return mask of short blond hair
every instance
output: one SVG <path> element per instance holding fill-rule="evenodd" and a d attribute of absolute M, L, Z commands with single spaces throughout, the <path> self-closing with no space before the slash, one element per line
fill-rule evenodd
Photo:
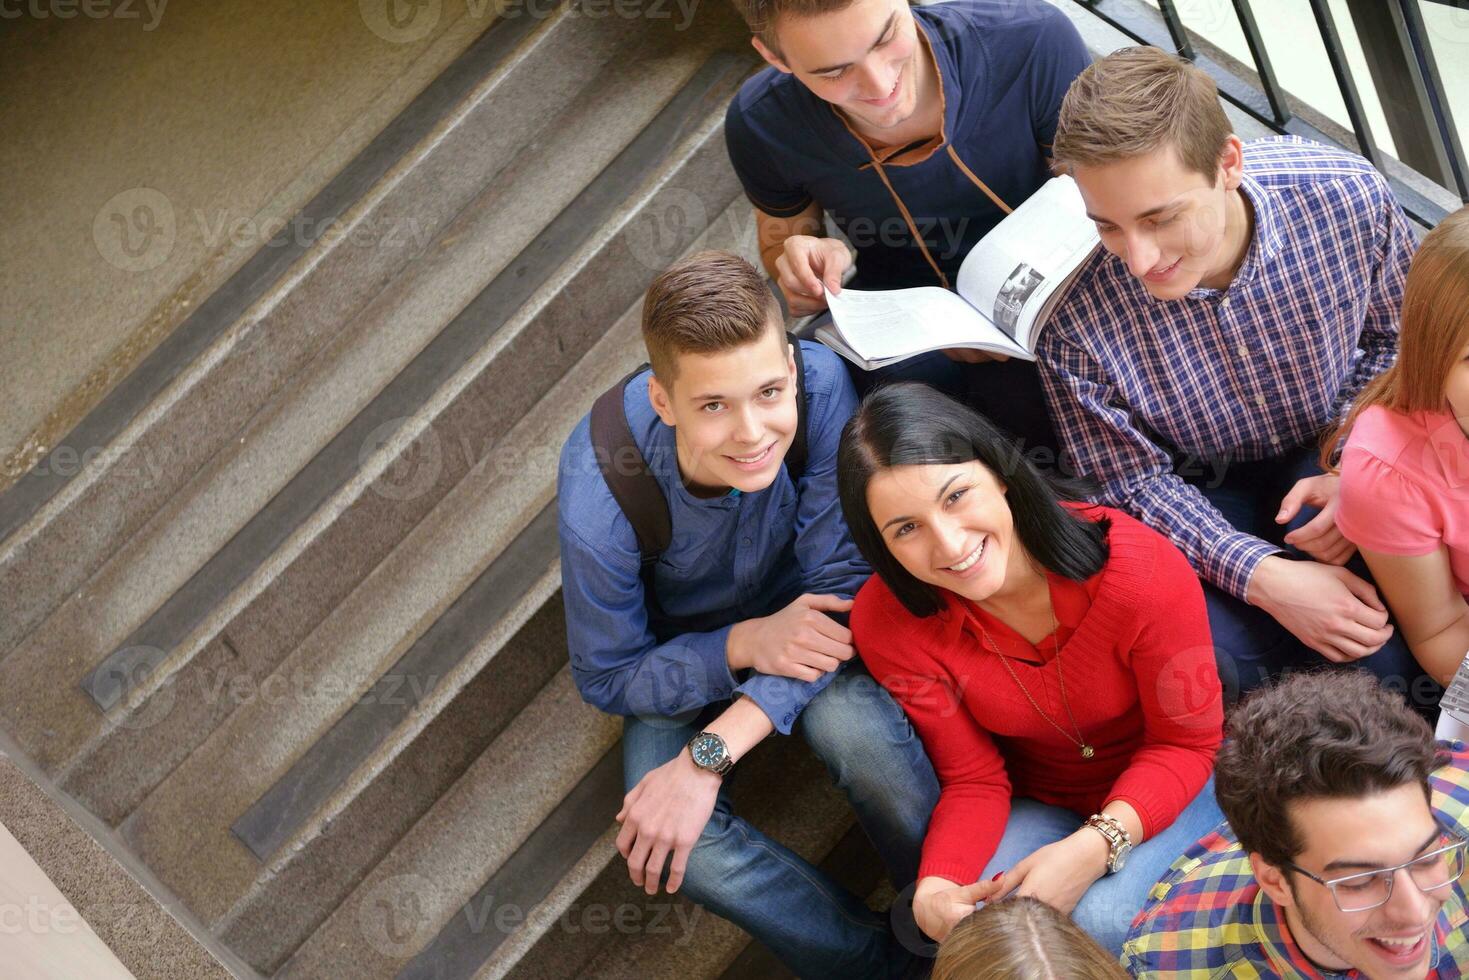
<path fill-rule="evenodd" d="M 728 251 L 706 250 L 691 255 L 660 274 L 647 289 L 642 312 L 642 334 L 654 375 L 666 386 L 677 380 L 677 357 L 683 353 L 711 354 L 757 342 L 771 330 L 780 330 L 784 321 L 779 304 L 762 275 L 746 260 Z"/>
<path fill-rule="evenodd" d="M 1145 154 L 1167 144 L 1174 147 L 1185 166 L 1213 182 L 1219 169 L 1219 156 L 1233 130 L 1221 106 L 1215 82 L 1204 72 L 1186 60 L 1150 46 L 1121 48 L 1089 66 L 1073 81 L 1061 105 L 1053 146 L 1053 160 L 1060 168 L 1106 164 Z"/>

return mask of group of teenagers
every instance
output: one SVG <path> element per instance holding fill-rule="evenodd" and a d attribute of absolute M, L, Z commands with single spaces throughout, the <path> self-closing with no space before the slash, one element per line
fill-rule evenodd
<path fill-rule="evenodd" d="M 1045 0 L 961 0 L 915 8 L 900 0 L 735 0 L 768 67 L 748 79 L 726 113 L 728 154 L 755 210 L 763 272 L 731 252 L 701 251 L 659 274 L 645 296 L 641 326 L 649 364 L 606 392 L 567 439 L 557 476 L 561 565 L 572 676 L 587 703 L 623 718 L 624 797 L 617 846 L 637 887 L 682 894 L 745 929 L 799 977 L 1457 977 L 1469 975 L 1469 905 L 1461 878 L 1469 832 L 1469 749 L 1437 702 L 1469 647 L 1469 208 L 1447 217 L 1419 243 L 1382 176 L 1355 154 L 1288 136 L 1240 142 L 1207 74 L 1155 48 L 1125 48 L 1092 63 L 1072 23 Z M 1074 177 L 1101 241 L 1039 333 L 1034 363 L 947 350 L 868 373 L 785 331 L 786 316 L 821 314 L 828 291 L 951 283 L 968 248 L 1055 172 Z M 733 811 L 728 785 L 758 742 L 798 732 L 824 764 L 883 861 L 899 899 L 882 912 Z"/>

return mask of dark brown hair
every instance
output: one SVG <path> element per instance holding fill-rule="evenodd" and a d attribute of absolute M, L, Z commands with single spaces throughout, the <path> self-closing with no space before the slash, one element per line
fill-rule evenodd
<path fill-rule="evenodd" d="M 1059 167 L 1106 164 L 1152 152 L 1164 144 L 1173 146 L 1186 167 L 1214 183 L 1219 169 L 1219 156 L 1233 130 L 1219 100 L 1216 84 L 1207 74 L 1188 61 L 1147 45 L 1119 49 L 1085 68 L 1072 83 L 1062 102 L 1053 143 L 1053 162 Z"/>
<path fill-rule="evenodd" d="M 1116 960 L 1067 917 L 1043 902 L 1030 897 L 1014 897 L 991 903 L 960 921 L 941 945 L 932 974 L 932 980 L 1124 980 L 1128 977 Z"/>
<path fill-rule="evenodd" d="M 785 16 L 808 17 L 846 9 L 854 0 L 733 0 L 734 7 L 746 22 L 751 32 L 773 52 L 779 52 L 776 36 L 775 26 L 778 19 Z"/>
<path fill-rule="evenodd" d="M 1307 847 L 1289 813 L 1292 802 L 1322 799 L 1355 799 L 1407 785 L 1419 786 L 1429 798 L 1429 774 L 1446 760 L 1436 747 L 1432 730 L 1398 693 L 1388 690 L 1364 670 L 1299 673 L 1247 697 L 1229 716 L 1225 741 L 1216 758 L 1215 784 L 1218 803 L 1243 849 L 1282 869 Z"/>
<path fill-rule="evenodd" d="M 1323 438 L 1321 462 L 1324 469 L 1333 469 L 1339 440 L 1348 434 L 1362 411 L 1376 403 L 1401 414 L 1442 409 L 1448 376 L 1469 340 L 1469 206 L 1444 218 L 1424 239 L 1414 256 L 1407 277 L 1401 312 L 1399 352 L 1394 364 L 1364 386 L 1345 422 Z"/>
<path fill-rule="evenodd" d="M 706 250 L 693 254 L 660 274 L 647 289 L 642 312 L 642 334 L 654 375 L 666 386 L 677 380 L 677 355 L 687 353 L 715 353 L 759 341 L 769 329 L 779 329 L 783 322 L 779 305 L 764 279 L 749 262 L 728 251 Z"/>

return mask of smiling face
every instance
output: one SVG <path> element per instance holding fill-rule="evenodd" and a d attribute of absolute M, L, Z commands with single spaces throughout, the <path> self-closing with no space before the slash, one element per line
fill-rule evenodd
<path fill-rule="evenodd" d="M 1422 980 L 1428 971 L 1434 923 L 1450 889 L 1423 893 L 1405 870 L 1397 872 L 1388 903 L 1375 909 L 1349 913 L 1341 911 L 1328 888 L 1296 872 L 1288 872 L 1295 888 L 1291 888 L 1281 870 L 1263 864 L 1255 854 L 1256 877 L 1272 899 L 1286 908 L 1294 939 L 1308 956 L 1325 967 L 1342 970 L 1352 966 L 1370 980 Z M 1326 880 L 1397 865 L 1443 846 L 1441 833 L 1419 785 L 1407 784 L 1363 798 L 1301 800 L 1290 805 L 1291 819 L 1307 846 L 1294 863 Z"/>
<path fill-rule="evenodd" d="M 678 459 L 684 482 L 695 495 L 716 496 L 734 488 L 746 493 L 763 490 L 773 482 L 797 429 L 795 363 L 784 333 L 772 323 L 759 340 L 714 353 L 680 353 L 676 355 L 677 375 L 666 387 L 655 377 L 649 380 L 649 399 L 662 421 L 675 428 Z"/>
<path fill-rule="evenodd" d="M 1016 535 L 1005 486 L 979 461 L 965 463 L 897 466 L 876 471 L 867 486 L 867 503 L 875 526 L 895 559 L 919 581 L 948 590 L 980 603 L 998 597 L 1025 580 L 1030 558 Z"/>
<path fill-rule="evenodd" d="M 1243 171 L 1242 147 L 1237 137 L 1230 136 L 1221 157 L 1219 170 L 1212 181 L 1184 164 L 1176 149 L 1169 143 L 1147 153 L 1102 164 L 1075 164 L 1070 168 L 1105 249 L 1120 258 L 1154 298 L 1165 300 L 1180 299 L 1199 285 L 1227 289 L 1249 245 L 1249 210 L 1238 190 Z"/>
<path fill-rule="evenodd" d="M 766 60 L 783 72 L 792 74 L 817 96 L 834 105 L 865 131 L 879 134 L 908 121 L 919 107 L 920 97 L 927 97 L 924 54 L 910 9 L 903 0 L 856 0 L 841 10 L 804 17 L 787 15 L 776 24 L 780 51 L 772 50 L 757 38 L 752 42 Z"/>

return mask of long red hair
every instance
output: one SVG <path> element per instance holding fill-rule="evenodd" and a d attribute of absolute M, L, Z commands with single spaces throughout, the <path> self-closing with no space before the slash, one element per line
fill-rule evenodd
<path fill-rule="evenodd" d="M 1349 432 L 1362 411 L 1375 404 L 1403 413 L 1438 410 L 1444 406 L 1448 373 L 1469 343 L 1469 206 L 1446 217 L 1424 239 L 1414 257 L 1407 276 L 1401 316 L 1399 351 L 1395 364 L 1364 387 L 1347 418 L 1323 440 L 1321 460 L 1323 469 L 1334 470 L 1337 443 Z"/>

